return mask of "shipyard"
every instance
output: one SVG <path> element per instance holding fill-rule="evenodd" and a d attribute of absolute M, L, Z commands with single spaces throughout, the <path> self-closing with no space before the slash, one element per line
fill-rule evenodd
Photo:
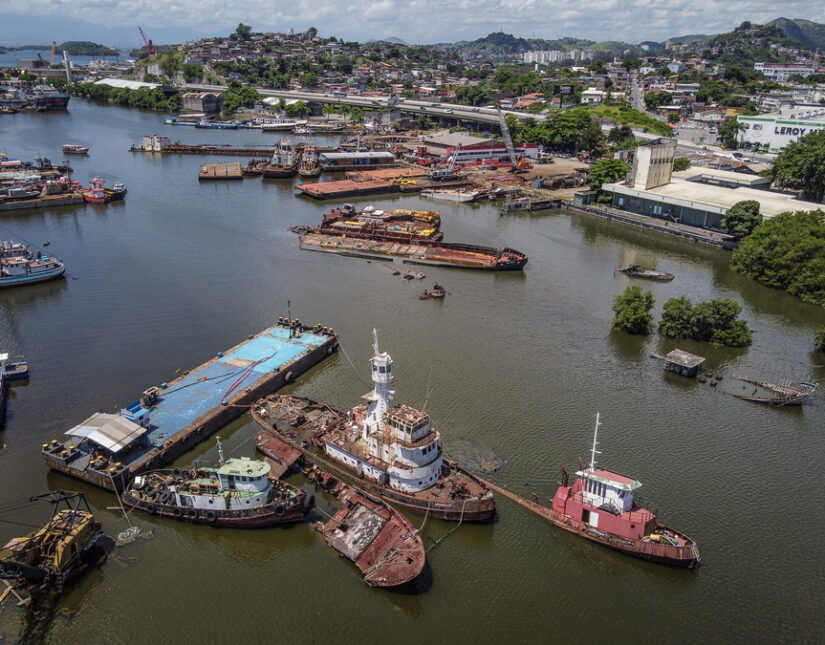
<path fill-rule="evenodd" d="M 551 38 L 545 17 L 527 34 L 528 6 L 513 15 L 522 33 L 480 35 L 447 6 L 422 34 L 407 7 L 385 24 L 363 11 L 354 30 L 337 4 L 310 25 L 257 24 L 177 43 L 171 35 L 190 5 L 140 24 L 119 3 L 90 41 L 60 41 L 67 27 L 37 26 L 43 38 L 11 33 L 0 45 L 0 481 L 0 635 L 4 642 L 193 640 L 263 642 L 259 621 L 224 618 L 250 596 L 277 623 L 277 639 L 343 643 L 421 640 L 538 642 L 547 638 L 608 641 L 622 624 L 628 639 L 815 641 L 823 626 L 816 596 L 817 531 L 787 531 L 788 498 L 819 520 L 817 468 L 825 458 L 822 427 L 825 340 L 820 289 L 824 192 L 791 161 L 798 149 L 817 151 L 825 77 L 815 47 L 793 40 L 806 21 L 714 26 L 727 34 L 638 43 Z M 639 21 L 639 39 L 689 33 L 685 16 L 669 35 Z M 639 8 L 608 9 L 610 20 Z M 695 34 L 712 28 L 697 18 Z M 249 8 L 223 7 L 229 17 Z"/>

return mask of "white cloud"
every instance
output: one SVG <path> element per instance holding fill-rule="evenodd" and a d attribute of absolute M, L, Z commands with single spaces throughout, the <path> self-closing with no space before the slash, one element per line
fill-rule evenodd
<path fill-rule="evenodd" d="M 779 4 L 772 0 L 745 0 L 741 3 L 723 3 L 716 0 L 657 0 L 591 0 L 586 3 L 553 3 L 543 0 L 379 0 L 358 3 L 335 0 L 295 0 L 290 2 L 267 0 L 245 0 L 241 3 L 222 0 L 29 0 L 25 3 L 0 0 L 0 13 L 27 13 L 36 22 L 39 15 L 60 15 L 102 26 L 133 26 L 139 24 L 147 29 L 177 27 L 218 35 L 229 33 L 239 21 L 249 24 L 256 30 L 299 31 L 313 25 L 324 35 L 334 35 L 353 40 L 365 40 L 396 36 L 412 43 L 426 43 L 473 39 L 501 29 L 519 36 L 551 39 L 566 36 L 603 40 L 610 39 L 637 42 L 693 33 L 718 33 L 730 30 L 744 20 L 761 23 L 780 16 L 802 18 L 825 23 L 825 3 L 793 0 Z"/>

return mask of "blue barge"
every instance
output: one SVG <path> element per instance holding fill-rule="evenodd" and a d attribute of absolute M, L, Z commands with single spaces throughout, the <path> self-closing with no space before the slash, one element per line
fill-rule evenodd
<path fill-rule="evenodd" d="M 148 388 L 139 399 L 115 414 L 95 413 L 66 432 L 68 439 L 51 441 L 42 445 L 42 456 L 50 468 L 107 489 L 120 491 L 137 475 L 144 471 L 163 468 L 216 431 L 248 410 L 255 400 L 275 391 L 337 350 L 338 342 L 334 330 L 320 325 L 306 326 L 282 317 L 276 325 L 255 335 L 168 383 Z"/>

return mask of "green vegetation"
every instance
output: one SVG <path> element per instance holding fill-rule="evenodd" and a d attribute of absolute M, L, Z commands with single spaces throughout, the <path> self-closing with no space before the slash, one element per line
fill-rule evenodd
<path fill-rule="evenodd" d="M 613 329 L 636 335 L 645 335 L 649 334 L 654 324 L 653 318 L 650 313 L 654 304 L 654 299 L 651 291 L 643 291 L 639 286 L 630 286 L 621 294 L 615 298 L 612 308 L 615 314 L 612 324 Z"/>
<path fill-rule="evenodd" d="M 707 44 L 709 56 L 713 61 L 729 65 L 740 65 L 747 68 L 752 68 L 754 62 L 760 61 L 769 62 L 781 62 L 792 59 L 790 54 L 781 54 L 779 46 L 807 49 L 807 46 L 787 36 L 781 28 L 775 25 L 758 25 L 745 21 L 732 32 L 718 35 L 711 39 Z"/>
<path fill-rule="evenodd" d="M 752 342 L 752 333 L 748 326 L 747 322 L 738 318 L 742 306 L 730 299 L 716 299 L 693 306 L 690 300 L 685 297 L 670 298 L 664 305 L 659 331 L 663 335 L 670 338 L 689 338 L 716 346 L 738 347 L 749 346 Z"/>
<path fill-rule="evenodd" d="M 718 132 L 724 147 L 730 149 L 737 149 L 739 144 L 738 137 L 739 133 L 744 130 L 744 125 L 739 123 L 737 117 L 732 117 L 727 119 L 718 127 Z"/>
<path fill-rule="evenodd" d="M 236 81 L 230 82 L 222 95 L 223 115 L 230 115 L 238 109 L 242 107 L 250 108 L 261 101 L 261 97 L 255 89 L 243 85 Z"/>
<path fill-rule="evenodd" d="M 65 51 L 70 55 L 101 56 L 114 56 L 118 54 L 118 51 L 96 43 L 88 41 L 67 41 L 56 47 L 60 52 Z"/>
<path fill-rule="evenodd" d="M 817 203 L 821 202 L 825 196 L 825 130 L 819 130 L 810 133 L 791 143 L 779 154 L 771 170 L 772 177 L 782 187 L 801 189 L 806 198 Z"/>
<path fill-rule="evenodd" d="M 746 237 L 751 234 L 756 227 L 761 223 L 762 219 L 760 212 L 760 203 L 755 200 L 743 200 L 733 205 L 723 216 L 720 223 L 722 229 L 733 235 L 741 239 Z"/>
<path fill-rule="evenodd" d="M 820 210 L 812 212 L 785 213 L 761 222 L 733 253 L 731 265 L 735 270 L 768 286 L 785 290 L 808 303 L 825 306 L 825 212 Z"/>
<path fill-rule="evenodd" d="M 550 115 L 543 121 L 537 121 L 531 117 L 519 122 L 512 114 L 506 117 L 508 126 L 516 143 L 529 142 L 536 142 L 554 149 L 572 152 L 584 151 L 594 156 L 601 154 L 605 139 L 598 122 L 593 119 L 585 108 L 577 108 Z"/>
<path fill-rule="evenodd" d="M 672 129 L 664 122 L 632 108 L 625 106 L 598 105 L 586 108 L 593 116 L 609 119 L 618 124 L 642 128 L 647 132 L 664 136 L 668 136 L 672 134 Z"/>
<path fill-rule="evenodd" d="M 251 26 L 241 23 L 239 23 L 235 31 L 231 34 L 230 34 L 229 38 L 234 40 L 245 41 L 249 40 L 251 33 Z"/>
<path fill-rule="evenodd" d="M 674 159 L 673 166 L 673 171 L 676 172 L 687 170 L 691 165 L 691 161 L 687 158 L 683 158 L 679 157 Z"/>
<path fill-rule="evenodd" d="M 595 190 L 600 191 L 603 184 L 623 181 L 631 169 L 630 164 L 624 161 L 609 158 L 596 161 L 590 168 L 589 178 L 591 187 Z"/>
<path fill-rule="evenodd" d="M 94 100 L 106 101 L 118 105 L 126 105 L 145 109 L 168 110 L 179 110 L 181 105 L 181 98 L 179 94 L 167 96 L 163 89 L 159 88 L 152 89 L 143 88 L 133 91 L 122 88 L 115 88 L 105 85 L 100 85 L 93 83 L 76 83 L 67 86 L 68 92 Z"/>
<path fill-rule="evenodd" d="M 825 352 L 825 326 L 815 329 L 814 336 L 814 343 L 817 350 Z"/>

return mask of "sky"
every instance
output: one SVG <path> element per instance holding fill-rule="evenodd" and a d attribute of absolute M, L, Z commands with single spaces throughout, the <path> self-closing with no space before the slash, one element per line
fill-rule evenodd
<path fill-rule="evenodd" d="M 711 34 L 729 31 L 746 19 L 760 24 L 778 17 L 803 18 L 825 24 L 825 2 L 808 0 L 744 0 L 726 3 L 716 0 L 590 0 L 585 3 L 554 2 L 546 0 L 371 0 L 353 3 L 339 0 L 19 0 L 0 0 L 0 45 L 47 44 L 52 40 L 90 40 L 111 46 L 134 47 L 142 44 L 136 28 L 139 24 L 156 44 L 176 43 L 211 35 L 228 35 L 241 21 L 252 26 L 254 31 L 303 31 L 314 25 L 321 35 L 361 41 L 397 37 L 411 44 L 472 40 L 498 30 L 529 38 L 552 39 L 569 36 L 599 41 L 614 40 L 636 43 L 647 40 L 662 41 L 670 37 L 691 34 Z"/>

